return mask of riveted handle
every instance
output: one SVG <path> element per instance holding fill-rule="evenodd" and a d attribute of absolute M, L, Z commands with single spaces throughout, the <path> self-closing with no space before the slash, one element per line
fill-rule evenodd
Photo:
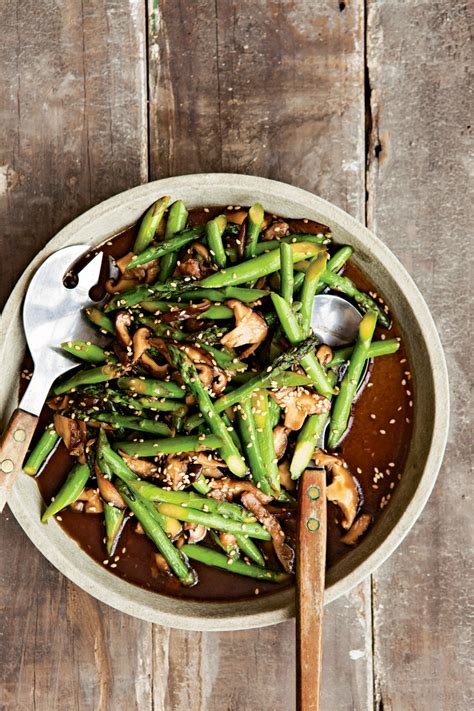
<path fill-rule="evenodd" d="M 17 408 L 14 412 L 4 433 L 0 439 L 0 512 L 2 511 L 10 493 L 17 475 L 22 469 L 23 462 L 36 427 L 38 417 Z"/>
<path fill-rule="evenodd" d="M 297 699 L 298 711 L 319 711 L 319 703 L 322 656 L 322 629 L 325 576 L 327 516 L 326 509 L 326 477 L 324 469 L 308 469 L 302 475 L 299 486 L 299 509 L 297 539 Z"/>

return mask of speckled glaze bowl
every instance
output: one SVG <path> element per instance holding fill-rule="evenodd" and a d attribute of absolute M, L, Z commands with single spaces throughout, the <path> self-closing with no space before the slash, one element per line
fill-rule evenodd
<path fill-rule="evenodd" d="M 390 504 L 383 512 L 365 539 L 328 572 L 326 580 L 326 604 L 345 593 L 377 568 L 398 546 L 418 518 L 435 483 L 445 448 L 448 426 L 449 401 L 447 372 L 443 351 L 433 320 L 419 291 L 406 271 L 386 246 L 362 225 L 340 209 L 310 193 L 280 182 L 235 174 L 199 174 L 160 180 L 124 192 L 91 209 L 60 231 L 32 261 L 13 291 L 3 313 L 0 332 L 2 375 L 0 386 L 0 412 L 4 426 L 17 401 L 20 368 L 25 347 L 21 318 L 21 303 L 30 278 L 41 262 L 54 251 L 68 245 L 86 243 L 94 246 L 136 222 L 151 203 L 160 195 L 169 194 L 173 200 L 181 198 L 189 208 L 207 205 L 248 205 L 255 201 L 261 202 L 268 211 L 291 217 L 304 217 L 330 225 L 336 242 L 350 244 L 355 250 L 354 260 L 383 295 L 397 317 L 412 365 L 416 395 L 413 437 L 405 470 Z M 155 623 L 184 629 L 209 630 L 243 629 L 278 623 L 294 615 L 294 594 L 290 589 L 250 601 L 226 603 L 207 603 L 174 599 L 141 589 L 114 576 L 87 556 L 62 530 L 55 520 L 44 526 L 40 521 L 41 499 L 36 483 L 27 476 L 19 476 L 9 503 L 12 512 L 30 539 L 53 565 L 76 584 L 100 600 L 124 612 Z"/>

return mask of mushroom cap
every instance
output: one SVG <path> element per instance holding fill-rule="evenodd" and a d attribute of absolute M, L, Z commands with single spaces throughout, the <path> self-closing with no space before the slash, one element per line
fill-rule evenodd
<path fill-rule="evenodd" d="M 318 448 L 314 454 L 314 459 L 316 463 L 325 467 L 332 475 L 332 481 L 326 490 L 327 499 L 337 505 L 338 505 L 344 515 L 344 519 L 340 524 L 346 529 L 350 529 L 358 512 L 360 500 L 360 488 L 357 481 L 352 475 L 344 461 L 339 457 L 327 454 Z"/>
<path fill-rule="evenodd" d="M 241 353 L 241 357 L 245 358 L 251 355 L 265 339 L 268 333 L 268 326 L 265 320 L 257 313 L 248 306 L 236 299 L 230 299 L 225 302 L 227 306 L 232 309 L 236 322 L 236 327 L 221 338 L 221 344 L 227 347 L 234 348 L 250 344 L 250 347 Z"/>

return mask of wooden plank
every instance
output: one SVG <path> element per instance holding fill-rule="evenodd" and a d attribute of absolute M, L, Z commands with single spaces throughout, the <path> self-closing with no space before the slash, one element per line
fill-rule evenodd
<path fill-rule="evenodd" d="M 237 2 L 199 2 L 189 11 L 189 3 L 165 1 L 150 7 L 150 164 L 152 177 L 203 171 L 225 171 L 258 174 L 292 183 L 316 192 L 343 207 L 361 220 L 365 217 L 364 35 L 364 2 L 278 3 L 268 0 Z M 199 634 L 157 629 L 155 636 L 155 708 L 193 710 L 276 708 L 287 711 L 294 708 L 294 624 L 290 622 L 261 630 L 221 634 Z M 367 581 L 345 598 L 328 607 L 325 617 L 324 668 L 321 707 L 331 709 L 372 709 L 372 685 L 370 585 Z"/>
<path fill-rule="evenodd" d="M 126 6 L 118 0 L 76 3 L 70 0 L 60 3 L 45 1 L 1 4 L 2 32 L 0 90 L 2 97 L 2 117 L 0 183 L 0 233 L 2 237 L 2 259 L 0 263 L 0 298 L 3 303 L 23 268 L 49 238 L 63 225 L 96 202 L 147 179 L 145 55 L 145 20 L 142 0 L 133 0 Z M 111 610 L 68 582 L 40 555 L 10 516 L 0 520 L 3 553 L 0 566 L 1 627 L 2 631 L 0 698 L 1 709 L 122 709 L 124 698 L 129 709 L 149 706 L 152 644 L 151 626 Z"/>
<path fill-rule="evenodd" d="M 472 113 L 472 63 L 468 41 L 474 19 L 473 5 L 442 0 L 434 4 L 425 0 L 382 2 L 369 1 L 367 51 L 372 103 L 372 130 L 369 159 L 369 224 L 407 266 L 427 300 L 440 331 L 448 359 L 453 403 L 448 449 L 440 477 L 425 512 L 405 542 L 374 577 L 374 610 L 376 701 L 377 709 L 465 709 L 473 707 L 470 679 L 471 645 L 467 616 L 470 560 L 473 538 L 471 504 L 472 440 L 469 422 L 472 405 L 465 388 L 472 371 L 471 335 L 472 319 L 469 302 L 472 282 L 469 265 L 470 235 L 473 213 L 469 184 L 474 165 L 469 155 Z"/>
<path fill-rule="evenodd" d="M 3 37 L 0 53 L 3 70 L 0 76 L 0 90 L 2 97 L 2 133 L 0 137 L 0 230 L 4 244 L 4 254 L 12 255 L 13 261 L 2 259 L 0 265 L 0 303 L 4 302 L 18 276 L 41 246 L 65 224 L 89 207 L 115 193 L 145 181 L 147 174 L 145 55 L 145 28 L 142 0 L 133 0 L 127 8 L 119 0 L 81 3 L 68 0 L 59 7 L 51 0 L 35 3 L 30 1 L 19 3 L 3 3 L 1 8 Z"/>

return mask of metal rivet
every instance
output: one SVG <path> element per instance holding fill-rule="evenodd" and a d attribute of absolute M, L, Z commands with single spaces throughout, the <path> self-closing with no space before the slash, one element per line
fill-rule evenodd
<path fill-rule="evenodd" d="M 13 437 L 15 441 L 20 442 L 24 442 L 26 438 L 26 431 L 23 429 L 19 428 L 13 433 Z"/>
<path fill-rule="evenodd" d="M 14 468 L 14 464 L 12 460 L 8 459 L 4 459 L 0 464 L 0 470 L 4 472 L 4 473 L 8 473 L 12 472 Z"/>
<path fill-rule="evenodd" d="M 321 494 L 320 487 L 316 485 L 311 485 L 308 487 L 307 494 L 308 492 L 308 497 L 313 500 L 317 500 L 320 496 Z"/>
<path fill-rule="evenodd" d="M 320 527 L 320 521 L 316 518 L 311 517 L 307 519 L 306 524 L 307 529 L 311 532 L 316 532 Z"/>

